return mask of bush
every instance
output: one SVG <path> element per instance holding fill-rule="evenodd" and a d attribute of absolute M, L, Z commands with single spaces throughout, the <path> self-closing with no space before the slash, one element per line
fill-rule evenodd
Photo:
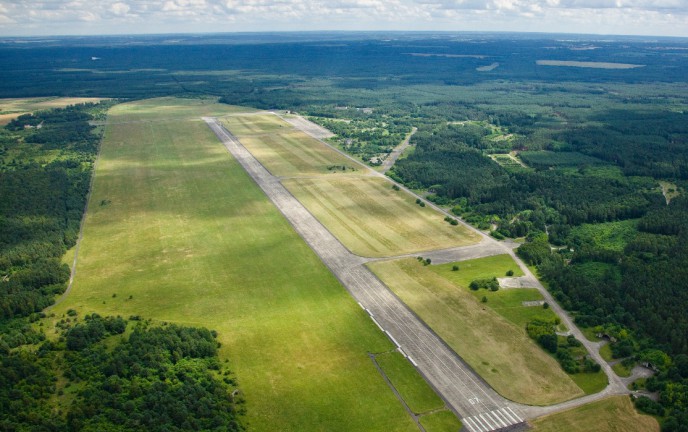
<path fill-rule="evenodd" d="M 514 271 L 513 270 L 509 270 L 505 273 L 507 274 L 505 275 L 510 277 L 514 275 Z"/>
<path fill-rule="evenodd" d="M 663 406 L 659 403 L 645 396 L 639 396 L 634 402 L 635 407 L 639 410 L 643 412 L 651 415 L 660 416 L 664 416 L 665 411 Z"/>
<path fill-rule="evenodd" d="M 459 266 L 457 265 L 453 265 L 452 267 L 452 271 L 457 271 L 459 270 Z"/>

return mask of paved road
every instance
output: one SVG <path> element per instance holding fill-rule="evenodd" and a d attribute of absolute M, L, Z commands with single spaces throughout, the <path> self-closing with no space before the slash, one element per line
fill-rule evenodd
<path fill-rule="evenodd" d="M 524 416 L 520 405 L 507 401 L 493 390 L 478 376 L 417 317 L 371 272 L 363 265 L 364 259 L 351 253 L 297 200 L 282 186 L 278 179 L 270 174 L 233 135 L 212 118 L 204 118 L 209 126 L 236 159 L 289 221 L 298 233 L 320 257 L 325 264 L 369 314 L 374 321 L 409 359 L 452 408 L 462 417 L 462 421 L 471 432 L 484 432 L 503 429 L 523 423 Z"/>

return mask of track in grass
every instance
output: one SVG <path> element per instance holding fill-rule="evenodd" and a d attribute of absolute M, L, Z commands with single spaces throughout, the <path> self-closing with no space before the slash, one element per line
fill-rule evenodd
<path fill-rule="evenodd" d="M 72 291 L 54 311 L 58 317 L 69 309 L 104 315 L 137 315 L 155 320 L 208 327 L 217 331 L 221 358 L 228 359 L 246 399 L 247 422 L 251 431 L 339 430 L 344 431 L 411 431 L 418 430 L 369 359 L 367 352 L 382 352 L 394 348 L 299 236 L 199 118 L 199 114 L 224 114 L 234 109 L 205 100 L 160 99 L 119 105 L 111 110 L 95 179 Z"/>

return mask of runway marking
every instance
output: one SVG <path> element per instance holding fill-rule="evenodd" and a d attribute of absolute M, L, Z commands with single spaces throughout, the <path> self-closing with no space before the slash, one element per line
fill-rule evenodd
<path fill-rule="evenodd" d="M 373 316 L 371 315 L 370 317 L 372 320 L 376 325 L 382 332 L 386 332 L 385 331 Z"/>
<path fill-rule="evenodd" d="M 409 356 L 407 357 L 412 364 L 416 367 L 418 367 L 418 364 Z"/>
<path fill-rule="evenodd" d="M 385 331 L 385 332 L 393 342 L 396 346 L 398 348 L 400 348 L 400 345 L 392 335 L 387 331 Z"/>
<path fill-rule="evenodd" d="M 523 422 L 523 421 L 509 406 L 495 410 L 487 411 L 474 416 L 468 417 L 461 419 L 462 423 L 466 425 L 470 432 L 487 432 L 499 430 L 503 428 Z"/>
<path fill-rule="evenodd" d="M 517 418 L 519 422 L 522 422 L 523 421 L 510 407 L 506 407 L 506 409 L 507 409 Z"/>

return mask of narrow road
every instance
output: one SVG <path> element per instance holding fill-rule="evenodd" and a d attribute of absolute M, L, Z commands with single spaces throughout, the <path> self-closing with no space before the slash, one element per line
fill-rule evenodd
<path fill-rule="evenodd" d="M 492 389 L 413 313 L 373 274 L 363 264 L 363 259 L 351 253 L 294 197 L 283 187 L 279 180 L 270 174 L 233 135 L 212 118 L 203 118 L 229 151 L 293 226 L 296 231 L 316 253 L 372 319 L 397 347 L 418 369 L 452 409 L 461 417 L 470 432 L 486 432 L 508 428 L 525 422 L 521 405 L 506 400 Z"/>
<path fill-rule="evenodd" d="M 385 173 L 391 169 L 397 160 L 409 145 L 411 137 L 417 132 L 417 128 L 413 127 L 411 132 L 407 136 L 405 140 L 399 145 L 393 149 L 385 159 L 382 164 L 380 172 Z"/>

